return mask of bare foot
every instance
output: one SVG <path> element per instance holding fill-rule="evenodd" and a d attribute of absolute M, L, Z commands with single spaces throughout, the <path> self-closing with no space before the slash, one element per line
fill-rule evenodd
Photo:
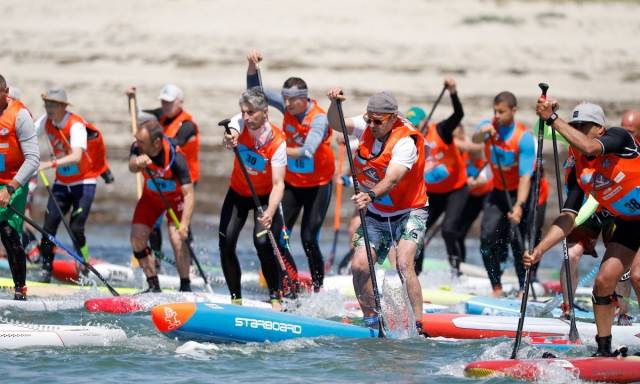
<path fill-rule="evenodd" d="M 283 311 L 283 307 L 280 301 L 278 300 L 271 300 L 272 309 L 275 311 L 280 312 L 282 312 Z"/>
<path fill-rule="evenodd" d="M 492 297 L 499 298 L 505 297 L 503 291 L 501 287 L 497 287 L 493 289 L 492 294 L 491 292 Z"/>

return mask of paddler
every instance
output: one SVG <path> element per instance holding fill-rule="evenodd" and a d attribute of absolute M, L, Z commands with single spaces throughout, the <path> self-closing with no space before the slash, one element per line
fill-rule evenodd
<path fill-rule="evenodd" d="M 69 225 L 79 251 L 85 260 L 90 259 L 85 233 L 85 226 L 89 216 L 96 192 L 97 178 L 107 171 L 106 150 L 101 133 L 96 127 L 77 114 L 66 110 L 70 104 L 64 88 L 57 86 L 49 89 L 42 96 L 46 113 L 36 121 L 36 130 L 41 134 L 46 134 L 52 159 L 40 162 L 40 170 L 55 169 L 55 182 L 51 188 L 55 201 L 50 197 L 47 204 L 43 228 L 49 233 L 55 235 L 63 217 L 59 213 L 56 204 L 60 207 L 63 215 L 70 214 Z M 54 256 L 54 244 L 46 238 L 42 238 L 39 247 L 42 259 L 41 282 L 50 283 Z"/>
<path fill-rule="evenodd" d="M 477 126 L 471 140 L 476 143 L 484 143 L 484 153 L 494 177 L 494 187 L 485 206 L 481 226 L 481 239 L 480 250 L 487 273 L 493 289 L 492 295 L 500 298 L 503 294 L 501 280 L 502 270 L 501 266 L 503 243 L 510 241 L 521 293 L 524 285 L 525 270 L 522 262 L 523 244 L 519 244 L 515 231 L 520 231 L 522 240 L 526 232 L 529 224 L 525 218 L 528 217 L 531 182 L 535 169 L 535 142 L 532 134 L 523 123 L 515 120 L 517 109 L 517 99 L 513 93 L 505 91 L 495 96 L 493 104 L 494 116 L 493 120 L 483 120 Z M 540 194 L 538 200 L 539 207 L 545 202 L 548 195 L 548 186 L 545 178 L 541 177 Z M 509 194 L 513 207 L 509 210 L 506 194 Z M 541 224 L 545 215 L 540 213 L 537 227 Z M 503 184 L 502 174 L 505 180 Z"/>
<path fill-rule="evenodd" d="M 181 150 L 185 157 L 190 171 L 193 186 L 196 187 L 200 178 L 200 165 L 199 161 L 200 143 L 200 135 L 199 126 L 196 122 L 191 114 L 184 107 L 184 102 L 185 98 L 183 90 L 175 84 L 164 84 L 161 89 L 158 98 L 162 106 L 154 109 L 145 109 L 144 112 L 154 115 L 162 126 L 166 136 L 172 139 L 173 143 Z M 161 230 L 162 216 L 160 216 L 159 220 L 154 226 L 150 238 L 150 247 L 156 256 L 162 257 L 162 234 Z M 125 92 L 128 97 L 136 97 L 136 87 L 129 87 Z"/>
<path fill-rule="evenodd" d="M 263 215 L 259 216 L 249 187 L 236 157 L 230 180 L 230 185 L 224 200 L 220 216 L 219 235 L 219 243 L 221 263 L 233 304 L 242 304 L 241 279 L 241 268 L 236 252 L 236 247 L 239 236 L 249 214 L 253 210 L 254 227 L 253 241 L 269 291 L 272 307 L 277 310 L 281 310 L 281 280 L 279 266 L 267 233 L 271 228 L 274 216 L 283 197 L 285 186 L 284 182 L 287 159 L 285 134 L 279 128 L 269 121 L 267 99 L 260 87 L 254 87 L 242 92 L 239 102 L 241 113 L 232 117 L 230 125 L 230 134 L 225 133 L 223 142 L 227 149 L 239 148 L 253 185 L 264 210 Z"/>
<path fill-rule="evenodd" d="M 453 113 L 448 118 L 438 123 L 423 121 L 411 121 L 420 132 L 424 132 L 424 141 L 426 148 L 426 158 L 424 180 L 429 197 L 429 215 L 426 228 L 430 228 L 443 213 L 444 215 L 441 232 L 445 244 L 449 261 L 453 274 L 457 276 L 461 275 L 460 269 L 463 253 L 459 246 L 460 230 L 463 210 L 468 196 L 467 177 L 466 168 L 460 151 L 455 144 L 453 132 L 459 125 L 464 116 L 464 112 L 457 93 L 457 88 L 455 80 L 451 78 L 444 79 L 444 85 L 450 94 Z M 416 267 L 419 273 L 423 264 L 424 254 L 424 249 L 416 260 Z M 415 118 L 412 109 L 406 116 L 410 121 Z"/>
<path fill-rule="evenodd" d="M 369 98 L 365 114 L 344 121 L 348 132 L 360 141 L 354 160 L 354 172 L 363 190 L 352 197 L 357 209 L 366 209 L 366 226 L 374 262 L 382 263 L 388 255 L 391 248 L 396 247 L 397 267 L 406 284 L 410 302 L 416 319 L 422 318 L 423 301 L 421 287 L 414 268 L 415 257 L 423 245 L 428 215 L 426 186 L 423 179 L 424 175 L 425 155 L 424 138 L 409 121 L 399 115 L 397 101 L 390 92 L 379 92 Z M 378 322 L 366 249 L 361 225 L 353 238 L 354 251 L 352 266 L 354 287 L 364 315 L 365 325 L 377 328 Z M 341 134 L 342 124 L 337 111 L 336 100 L 345 100 L 342 90 L 336 87 L 328 90 L 328 96 L 331 101 L 328 116 L 330 126 Z M 422 329 L 422 323 L 419 319 L 416 324 L 419 333 Z"/>
<path fill-rule="evenodd" d="M 319 234 L 330 204 L 335 167 L 331 141 L 332 131 L 329 127 L 325 111 L 315 99 L 310 98 L 308 87 L 305 81 L 298 77 L 290 77 L 284 83 L 280 92 L 264 89 L 269 104 L 279 110 L 283 115 L 282 129 L 285 135 L 287 150 L 287 167 L 285 177 L 285 188 L 282 204 L 285 225 L 291 232 L 302 211 L 302 217 L 300 227 L 301 242 L 308 261 L 314 291 L 318 292 L 323 285 L 324 275 L 324 260 L 319 244 Z M 257 70 L 258 63 L 262 61 L 262 55 L 259 51 L 253 50 L 248 54 L 247 87 L 261 86 Z M 287 256 L 287 263 L 297 270 L 295 263 L 291 255 L 281 245 L 281 251 Z M 281 227 L 276 225 L 275 234 L 277 238 L 281 236 Z"/>
<path fill-rule="evenodd" d="M 147 279 L 149 292 L 160 292 L 161 290 L 157 274 L 155 257 L 147 244 L 152 228 L 162 214 L 167 210 L 160 191 L 168 201 L 181 224 L 178 230 L 172 220 L 168 220 L 170 241 L 173 249 L 180 281 L 180 292 L 191 291 L 189 274 L 191 259 L 184 241 L 188 238 L 188 230 L 194 208 L 195 194 L 186 157 L 164 133 L 163 128 L 154 116 L 143 112 L 138 115 L 138 130 L 135 136 L 136 140 L 131 147 L 129 162 L 129 169 L 132 173 L 143 172 L 145 182 L 142 195 L 137 204 L 133 216 L 131 232 L 131 241 L 134 256 L 138 261 Z M 160 192 L 145 169 L 149 170 L 157 182 Z"/>
<path fill-rule="evenodd" d="M 598 346 L 595 356 L 612 356 L 611 346 L 612 338 L 611 333 L 615 307 L 618 297 L 615 289 L 618 282 L 625 272 L 631 268 L 631 281 L 639 281 L 640 271 L 640 258 L 637 253 L 640 245 L 640 150 L 633 136 L 623 128 L 615 127 L 605 128 L 605 117 L 601 106 L 591 103 L 582 103 L 576 106 L 572 112 L 568 124 L 554 112 L 558 101 L 539 98 L 536 108 L 537 115 L 564 137 L 570 145 L 567 163 L 573 165 L 568 180 L 568 194 L 562 211 L 540 243 L 534 248 L 532 253 L 525 253 L 524 262 L 527 267 L 537 263 L 548 250 L 570 234 L 574 226 L 576 214 L 583 202 L 585 194 L 591 194 L 603 208 L 610 212 L 615 218 L 615 229 L 605 251 L 604 258 L 594 284 L 592 299 L 597 329 L 596 341 Z"/>
<path fill-rule="evenodd" d="M 39 163 L 39 151 L 37 138 L 31 114 L 21 102 L 8 96 L 9 90 L 5 78 L 0 74 L 0 162 L 2 166 L 0 172 L 0 239 L 7 253 L 15 289 L 14 300 L 27 300 L 26 273 L 26 255 L 21 240 L 23 221 L 21 217 L 6 208 L 9 204 L 24 215 L 27 198 L 29 180 L 38 169 Z"/>

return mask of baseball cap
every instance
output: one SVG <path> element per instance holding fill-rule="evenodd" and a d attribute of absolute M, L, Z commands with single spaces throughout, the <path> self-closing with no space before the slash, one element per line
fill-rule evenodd
<path fill-rule="evenodd" d="M 586 102 L 584 102 L 579 104 L 573 109 L 569 123 L 582 122 L 591 122 L 601 126 L 605 126 L 605 115 L 602 108 L 597 104 Z"/>
<path fill-rule="evenodd" d="M 412 106 L 405 114 L 405 117 L 416 127 L 418 127 L 422 120 L 426 119 L 426 114 L 424 110 L 421 108 L 416 106 Z"/>
<path fill-rule="evenodd" d="M 158 98 L 163 101 L 172 102 L 177 99 L 184 100 L 184 94 L 182 90 L 177 86 L 173 84 L 165 84 L 161 89 L 160 94 Z"/>
<path fill-rule="evenodd" d="M 50 88 L 44 93 L 40 95 L 44 101 L 49 101 L 69 105 L 67 95 L 63 87 L 59 86 L 54 87 Z"/>
<path fill-rule="evenodd" d="M 367 108 L 367 112 L 388 114 L 391 113 L 398 113 L 398 104 L 395 98 L 391 92 L 386 91 L 382 91 L 371 96 L 368 101 Z"/>

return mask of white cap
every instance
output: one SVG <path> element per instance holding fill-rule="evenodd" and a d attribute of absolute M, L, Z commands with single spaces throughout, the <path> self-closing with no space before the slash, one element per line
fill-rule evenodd
<path fill-rule="evenodd" d="M 177 99 L 184 100 L 184 94 L 182 90 L 178 86 L 171 84 L 165 84 L 161 89 L 160 94 L 158 98 L 163 101 L 172 102 Z"/>
<path fill-rule="evenodd" d="M 572 112 L 570 122 L 568 123 L 581 122 L 591 122 L 603 127 L 604 127 L 605 123 L 605 116 L 603 110 L 599 105 L 592 103 L 584 102 L 577 105 Z"/>

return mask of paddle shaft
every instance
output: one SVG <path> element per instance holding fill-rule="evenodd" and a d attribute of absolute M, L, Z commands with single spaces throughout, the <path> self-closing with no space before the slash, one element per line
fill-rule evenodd
<path fill-rule="evenodd" d="M 169 214 L 169 215 L 177 230 L 180 230 L 181 226 L 176 214 L 166 197 L 162 191 L 160 186 L 155 178 L 149 169 L 150 168 L 145 167 L 145 171 L 148 176 L 152 182 L 158 193 Z M 188 240 L 184 240 L 184 244 L 189 252 L 191 258 L 194 262 L 207 288 L 207 290 L 211 290 L 208 280 L 205 273 Z"/>
<path fill-rule="evenodd" d="M 370 244 L 366 224 L 366 209 L 358 209 L 363 233 L 365 248 L 374 297 L 375 309 L 378 315 L 379 323 L 379 337 L 385 337 L 384 324 L 379 291 L 378 290 L 373 258 L 371 252 Z M 337 109 L 339 116 L 339 120 L 345 143 L 346 154 L 349 164 L 354 190 L 354 194 L 357 195 L 360 191 L 359 184 L 354 169 L 354 164 L 347 130 L 344 115 L 342 108 L 342 101 L 338 99 L 339 100 L 335 100 Z"/>
<path fill-rule="evenodd" d="M 137 104 L 135 95 L 131 95 L 129 98 L 129 108 L 130 112 L 131 128 L 132 134 L 135 138 L 137 131 Z M 143 186 L 143 177 L 140 173 L 136 173 L 136 185 L 137 197 L 139 200 L 142 194 Z"/>
<path fill-rule="evenodd" d="M 67 247 L 59 241 L 51 234 L 47 232 L 41 227 L 32 220 L 12 206 L 8 204 L 7 208 L 19 216 L 26 222 L 34 228 L 50 241 L 62 249 L 72 257 L 78 262 L 87 268 L 99 278 L 105 285 L 111 293 L 115 296 L 119 296 L 118 292 L 114 289 L 94 267 L 88 263 L 80 256 L 75 252 Z"/>
<path fill-rule="evenodd" d="M 422 129 L 420 131 L 423 136 L 428 128 L 428 126 L 429 122 L 434 113 L 436 108 L 440 102 L 447 88 L 446 84 L 442 89 L 439 95 L 433 105 L 426 119 L 424 120 Z"/>
<path fill-rule="evenodd" d="M 330 271 L 334 262 L 337 249 L 337 246 L 341 223 L 341 212 L 342 194 L 344 186 L 342 183 L 336 183 L 336 194 L 334 212 L 334 220 L 333 224 L 334 234 L 332 246 L 330 254 L 325 266 L 325 272 Z M 338 168 L 337 170 L 339 175 L 342 175 L 343 165 L 346 148 L 344 144 L 339 146 Z"/>
<path fill-rule="evenodd" d="M 537 204 L 539 193 L 539 187 L 542 169 L 544 132 L 544 122 L 540 121 L 538 133 L 538 143 L 535 176 L 535 180 L 533 186 L 533 192 L 531 196 L 532 219 L 529 223 L 531 228 L 529 243 L 529 253 L 533 252 L 533 248 L 535 241 L 536 234 L 537 208 Z M 531 274 L 531 268 L 527 268 L 525 275 L 525 281 L 524 290 L 521 303 L 520 313 L 511 359 L 516 359 L 518 350 L 521 342 L 528 297 Z M 541 97 L 546 98 L 547 91 L 549 87 L 546 83 L 539 83 L 542 92 Z M 503 173 L 501 172 L 502 176 L 504 177 Z"/>
<path fill-rule="evenodd" d="M 580 337 L 577 329 L 574 306 L 574 296 L 569 258 L 566 238 L 563 238 L 562 242 L 563 254 L 563 262 L 565 270 L 565 275 L 567 290 L 567 296 L 569 301 L 570 315 L 570 327 L 569 338 L 571 342 L 576 342 Z M 556 178 L 556 182 L 559 205 L 558 205 L 560 213 L 562 213 L 562 209 L 561 205 L 564 201 L 562 186 L 560 175 L 559 160 L 556 135 L 556 131 L 552 127 L 552 140 Z"/>
<path fill-rule="evenodd" d="M 251 181 L 250 176 L 243 161 L 238 147 L 237 146 L 232 149 L 239 164 L 247 184 L 250 190 L 253 201 L 259 216 L 263 216 L 264 212 L 261 204 L 254 186 Z M 278 245 L 271 230 L 267 228 L 267 233 L 275 255 L 278 262 L 287 279 L 290 284 L 294 281 L 287 268 L 282 255 L 279 250 Z M 226 119 L 218 123 L 218 125 L 224 126 L 226 134 L 231 134 L 229 124 L 230 120 Z"/>

